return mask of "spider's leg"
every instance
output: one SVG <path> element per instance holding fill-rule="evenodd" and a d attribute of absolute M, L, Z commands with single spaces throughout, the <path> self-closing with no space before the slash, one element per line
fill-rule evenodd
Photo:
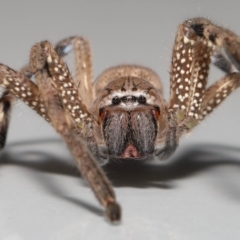
<path fill-rule="evenodd" d="M 213 53 L 212 61 L 214 65 L 218 67 L 222 70 L 227 73 L 238 72 L 240 72 L 240 37 L 238 36 L 234 33 L 229 30 L 212 24 L 212 25 L 205 27 L 206 28 L 205 32 L 207 38 L 211 39 L 213 44 L 215 44 L 216 47 Z"/>
<path fill-rule="evenodd" d="M 44 106 L 43 101 L 39 95 L 39 91 L 37 85 L 29 79 L 22 74 L 13 70 L 5 65 L 0 64 L 0 86 L 6 89 L 0 99 L 0 150 L 4 147 L 7 135 L 8 125 L 9 125 L 11 109 L 13 104 L 17 99 L 21 99 L 25 103 L 48 121 L 49 119 Z"/>
<path fill-rule="evenodd" d="M 7 135 L 8 125 L 9 125 L 11 109 L 14 102 L 18 99 L 20 99 L 30 107 L 37 112 L 37 113 L 48 121 L 49 119 L 44 106 L 43 101 L 39 95 L 39 91 L 37 85 L 29 79 L 22 74 L 13 70 L 5 65 L 0 64 L 0 86 L 6 89 L 0 99 L 0 150 L 4 147 Z"/>
<path fill-rule="evenodd" d="M 55 50 L 61 58 L 65 57 L 67 55 L 73 50 L 75 57 L 75 80 L 72 82 L 75 86 L 85 105 L 89 108 L 93 102 L 93 100 L 95 97 L 95 92 L 93 86 L 92 66 L 91 51 L 90 46 L 88 40 L 82 37 L 77 36 L 73 36 L 62 40 L 57 43 L 55 47 Z M 28 64 L 19 71 L 29 78 L 32 78 L 34 75 L 29 65 Z"/>
<path fill-rule="evenodd" d="M 12 106 L 17 100 L 17 97 L 12 93 L 7 90 L 6 90 L 2 96 L 2 101 L 5 101 L 7 98 L 7 104 L 9 103 L 8 111 L 6 112 L 4 111 L 2 112 L 3 116 L 2 120 L 0 120 L 1 124 L 0 136 L 1 140 L 0 145 L 0 149 L 1 149 L 5 146 L 5 142 L 6 140 L 7 134 L 10 118 Z M 25 76 L 30 76 L 31 78 L 33 74 L 27 72 L 27 67 L 24 67 L 22 70 L 22 74 L 23 72 Z M 0 104 L 3 106 L 3 109 L 5 109 L 4 106 L 4 102 Z M 6 68 L 7 70 L 7 67 Z"/>
<path fill-rule="evenodd" d="M 10 94 L 8 90 L 5 90 L 2 95 L 0 99 L 0 150 L 4 148 L 7 136 L 7 133 L 10 119 L 11 109 L 13 104 L 15 100 L 15 97 L 11 94 Z"/>
<path fill-rule="evenodd" d="M 214 45 L 202 36 L 202 27 L 197 23 L 192 23 L 192 20 L 188 20 L 179 26 L 175 41 L 172 58 L 171 74 L 170 79 L 170 99 L 168 113 L 169 111 L 168 118 L 170 123 L 166 134 L 165 147 L 156 154 L 161 158 L 166 158 L 174 152 L 178 145 L 179 139 L 182 133 L 189 130 L 197 124 L 200 115 L 201 105 L 205 91 L 207 80 L 210 61 L 212 53 L 214 49 Z M 207 20 L 203 19 L 203 21 L 209 22 Z"/>
<path fill-rule="evenodd" d="M 204 28 L 202 24 L 207 25 L 211 23 L 205 19 L 191 19 L 184 22 L 179 28 L 173 53 L 171 75 L 171 87 L 170 104 L 169 108 L 174 110 L 176 112 L 177 118 L 179 124 L 184 123 L 190 128 L 197 124 L 199 117 L 204 94 L 205 94 L 208 75 L 210 62 L 215 46 L 209 39 L 205 38 L 203 34 Z"/>
<path fill-rule="evenodd" d="M 198 18 L 193 19 L 189 19 L 179 26 L 178 33 L 176 37 L 173 53 L 171 75 L 171 93 L 169 107 L 169 111 L 175 112 L 175 117 L 178 128 L 176 136 L 172 142 L 177 143 L 181 134 L 190 130 L 195 126 L 207 115 L 223 101 L 233 90 L 239 87 L 240 77 L 239 71 L 240 69 L 240 38 L 232 32 L 228 30 L 215 25 L 206 19 Z M 213 63 L 223 70 L 228 74 L 211 86 L 206 90 L 207 79 L 211 57 L 213 57 Z M 173 132 L 174 128 L 169 127 L 169 132 Z M 165 139 L 167 143 L 168 138 Z"/>
<path fill-rule="evenodd" d="M 213 84 L 207 89 L 203 97 L 200 112 L 199 121 L 202 120 L 209 114 L 228 96 L 237 88 L 240 86 L 240 38 L 234 33 L 229 30 L 215 25 L 210 22 L 203 19 L 191 19 L 192 23 L 196 25 L 201 26 L 202 32 L 202 36 L 212 44 L 214 45 L 214 49 L 212 59 L 213 64 L 218 67 L 226 73 L 224 77 Z"/>
<path fill-rule="evenodd" d="M 201 121 L 209 114 L 219 105 L 223 102 L 225 98 L 231 94 L 234 90 L 240 86 L 240 74 L 238 73 L 230 73 L 224 77 L 213 84 L 207 89 L 203 98 L 203 101 L 201 105 L 201 114 L 199 120 L 200 121 Z"/>
<path fill-rule="evenodd" d="M 71 123 L 68 116 L 70 115 L 73 119 L 80 118 L 80 122 L 90 129 L 94 120 L 79 98 L 72 83 L 71 77 L 66 65 L 62 61 L 50 43 L 45 41 L 35 45 L 32 49 L 30 66 L 35 74 L 39 89 L 49 116 L 53 125 L 56 130 L 62 137 L 65 141 L 71 152 L 75 158 L 78 167 L 83 176 L 89 183 L 98 200 L 106 209 L 106 213 L 108 218 L 111 222 L 118 221 L 121 216 L 120 207 L 116 201 L 114 192 L 106 176 L 95 160 L 93 154 L 91 154 L 84 141 L 81 135 L 71 128 Z M 73 108 L 74 106 L 78 106 L 78 108 Z"/>
<path fill-rule="evenodd" d="M 31 72 L 36 72 L 38 68 L 43 68 L 46 63 L 48 68 L 49 73 L 52 78 L 52 83 L 57 91 L 64 107 L 68 111 L 69 115 L 72 119 L 77 129 L 81 134 L 84 138 L 93 155 L 95 155 L 97 159 L 100 159 L 97 145 L 96 141 L 94 137 L 93 126 L 96 122 L 93 118 L 92 114 L 88 110 L 82 100 L 79 94 L 69 71 L 67 65 L 66 65 L 50 43 L 46 41 L 40 43 L 33 46 L 31 52 L 30 66 Z M 35 56 L 40 56 L 39 61 L 35 62 Z"/>
<path fill-rule="evenodd" d="M 224 47 L 223 45 L 223 48 L 218 47 L 214 52 L 212 59 L 213 64 L 222 70 L 227 73 L 238 72 L 240 72 L 240 56 L 240 52 L 237 52 L 238 55 L 234 56 L 234 55 L 230 50 L 228 45 L 227 47 L 226 43 Z M 240 43 L 238 43 L 237 45 L 236 43 L 236 48 L 240 49 Z"/>
<path fill-rule="evenodd" d="M 0 87 L 1 87 L 5 88 L 8 92 L 7 96 L 12 99 L 11 104 L 16 98 L 20 99 L 39 114 L 39 115 L 43 117 L 48 121 L 49 121 L 49 119 L 42 99 L 39 95 L 39 90 L 36 84 L 19 72 L 15 71 L 7 66 L 3 64 L 0 64 Z"/>
<path fill-rule="evenodd" d="M 73 50 L 75 57 L 75 84 L 79 94 L 81 97 L 85 105 L 89 108 L 93 102 L 93 101 L 95 97 L 95 93 L 93 87 L 92 64 L 91 51 L 90 47 L 89 42 L 88 40 L 82 37 L 76 36 L 72 37 L 71 37 L 64 39 L 57 43 L 55 49 L 60 56 L 63 57 Z"/>

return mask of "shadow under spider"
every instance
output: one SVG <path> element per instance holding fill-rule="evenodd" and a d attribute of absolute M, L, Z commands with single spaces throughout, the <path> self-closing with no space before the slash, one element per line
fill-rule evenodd
<path fill-rule="evenodd" d="M 213 167 L 226 166 L 233 166 L 240 167 L 240 161 L 236 155 L 240 157 L 240 149 L 234 147 L 219 145 L 199 144 L 186 148 L 180 154 L 176 153 L 171 161 L 159 161 L 159 164 L 144 163 L 110 163 L 103 167 L 104 170 L 115 187 L 122 187 L 124 186 L 142 188 L 149 187 L 153 187 L 169 189 L 174 187 L 170 182 L 174 180 L 185 178 L 192 176 L 200 172 Z M 79 173 L 71 161 L 66 161 L 66 159 L 60 159 L 58 155 L 45 152 L 42 150 L 36 150 L 24 151 L 18 150 L 18 154 L 12 153 L 12 149 L 28 145 L 29 149 L 34 148 L 34 145 L 53 144 L 60 144 L 60 140 L 52 139 L 42 140 L 19 142 L 6 145 L 8 146 L 1 152 L 0 159 L 0 165 L 16 165 L 33 169 L 33 170 L 45 172 L 79 177 Z M 94 212 L 98 215 L 102 215 L 102 210 L 84 201 L 67 197 L 64 194 L 60 189 L 61 188 L 47 179 L 41 181 L 53 194 L 73 203 L 82 206 L 90 211 Z M 31 161 L 23 159 L 27 154 L 31 155 L 38 156 L 38 160 Z"/>
<path fill-rule="evenodd" d="M 240 149 L 236 147 L 225 146 L 221 145 L 197 144 L 190 147 L 186 148 L 180 153 L 175 153 L 173 159 L 161 161 L 160 160 L 158 165 L 156 160 L 153 164 L 146 162 L 125 162 L 118 163 L 112 162 L 102 167 L 110 179 L 114 186 L 129 186 L 142 188 L 143 187 L 149 187 L 154 186 L 150 183 L 162 182 L 184 178 L 196 174 L 201 171 L 217 166 L 222 166 L 231 165 L 240 167 L 240 154 L 238 159 L 232 156 L 232 153 L 240 153 Z M 61 159 L 57 154 L 45 152 L 41 150 L 18 151 L 16 155 L 12 150 L 17 147 L 27 146 L 31 149 L 31 145 L 52 144 L 59 144 L 60 146 L 61 141 L 57 139 L 49 139 L 47 140 L 40 140 L 11 143 L 0 153 L 0 165 L 16 165 L 33 169 L 37 171 L 42 171 L 48 173 L 60 174 L 79 177 L 81 175 L 74 165 L 74 160 Z M 26 155 L 30 155 L 38 156 L 38 161 L 23 160 Z"/>

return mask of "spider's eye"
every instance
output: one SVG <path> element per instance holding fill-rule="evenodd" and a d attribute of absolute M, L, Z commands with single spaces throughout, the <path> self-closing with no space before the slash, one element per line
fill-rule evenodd
<path fill-rule="evenodd" d="M 134 96 L 132 96 L 132 102 L 136 102 L 137 98 Z"/>
<path fill-rule="evenodd" d="M 122 100 L 125 104 L 128 100 L 128 99 L 126 96 L 122 98 Z"/>
<path fill-rule="evenodd" d="M 138 101 L 139 103 L 144 104 L 146 103 L 146 98 L 145 97 L 141 95 L 140 97 L 139 95 Z"/>
<path fill-rule="evenodd" d="M 112 98 L 112 103 L 113 105 L 117 105 L 121 102 L 120 98 L 116 96 L 117 97 Z"/>

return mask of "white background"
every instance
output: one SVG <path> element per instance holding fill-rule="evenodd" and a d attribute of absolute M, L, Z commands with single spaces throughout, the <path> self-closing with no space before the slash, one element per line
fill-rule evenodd
<path fill-rule="evenodd" d="M 179 149 L 173 157 L 166 162 L 156 162 L 144 165 L 127 166 L 123 165 L 109 166 L 105 167 L 105 171 L 114 185 L 117 197 L 123 208 L 123 218 L 120 225 L 114 227 L 105 221 L 103 208 L 99 205 L 89 188 L 77 172 L 72 158 L 67 149 L 53 129 L 41 118 L 21 102 L 15 104 L 9 131 L 7 145 L 0 157 L 0 240 L 85 239 L 209 239 L 240 239 L 240 154 L 239 150 L 240 126 L 239 89 L 231 96 L 209 117 L 188 136 L 182 139 Z M 61 39 L 73 35 L 82 35 L 90 39 L 93 51 L 94 67 L 94 76 L 100 74 L 105 68 L 122 63 L 136 63 L 153 68 L 162 78 L 165 88 L 165 97 L 169 96 L 169 71 L 172 45 L 178 24 L 190 17 L 205 17 L 240 34 L 239 13 L 240 5 L 239 1 L 213 1 L 162 1 L 156 0 L 140 1 L 80 1 L 51 1 L 47 0 L 35 1 L 0 1 L 0 61 L 15 69 L 20 69 L 28 60 L 30 48 L 36 42 L 47 39 L 55 43 Z M 211 70 L 210 81 L 216 80 L 223 74 L 219 71 Z"/>

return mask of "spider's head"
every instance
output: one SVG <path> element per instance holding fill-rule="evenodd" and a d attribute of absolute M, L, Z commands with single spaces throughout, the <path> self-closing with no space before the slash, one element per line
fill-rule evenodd
<path fill-rule="evenodd" d="M 110 159 L 125 160 L 123 159 L 134 160 L 146 160 L 152 157 L 155 148 L 156 140 L 159 137 L 160 129 L 165 127 L 163 116 L 165 116 L 165 105 L 160 93 L 148 81 L 135 77 L 122 77 L 122 78 L 114 80 L 108 84 L 98 97 L 95 103 L 98 110 L 99 122 L 101 126 L 102 133 Z"/>

